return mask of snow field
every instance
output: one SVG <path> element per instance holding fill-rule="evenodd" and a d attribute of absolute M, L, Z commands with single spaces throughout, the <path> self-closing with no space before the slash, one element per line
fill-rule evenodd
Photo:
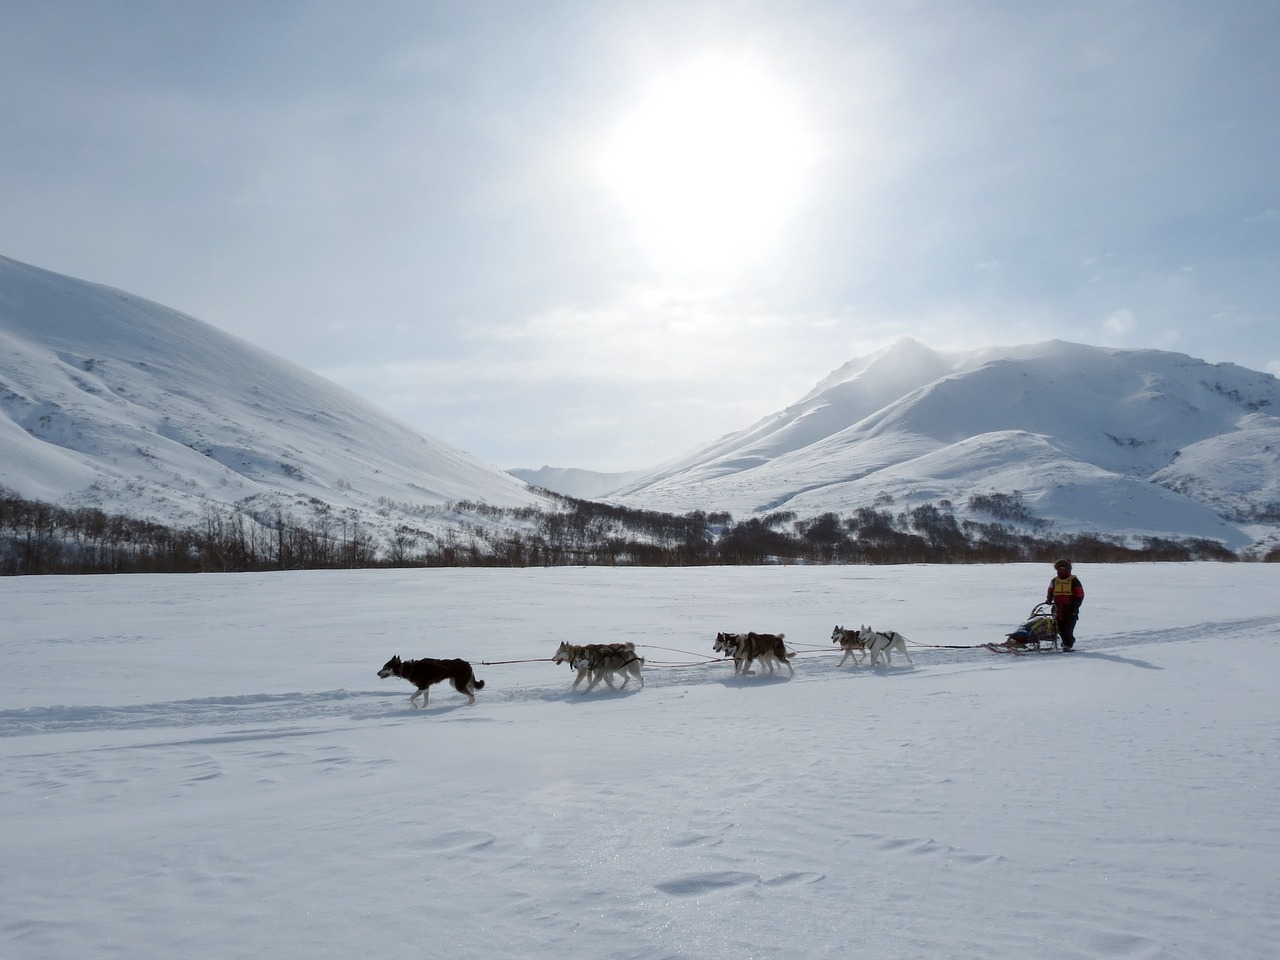
<path fill-rule="evenodd" d="M 1003 657 L 981 650 L 912 645 L 913 666 L 840 668 L 833 624 L 898 629 L 917 644 L 973 645 L 1004 636 L 1041 597 L 1051 571 L 1040 566 L 366 571 L 237 576 L 6 579 L 0 582 L 0 754 L 6 774 L 0 780 L 0 950 L 6 957 L 354 957 L 406 950 L 448 957 L 717 958 L 740 957 L 1206 958 L 1268 955 L 1277 935 L 1280 845 L 1275 813 L 1277 580 L 1276 566 L 1192 564 L 1081 567 L 1087 594 L 1077 654 Z M 572 671 L 544 662 L 558 643 L 633 639 L 651 661 L 644 690 L 571 694 Z M 734 678 L 728 663 L 662 667 L 655 662 L 707 659 L 716 630 L 783 631 L 798 655 L 795 676 Z M 433 687 L 428 710 L 409 709 L 410 684 L 375 675 L 391 654 L 471 658 L 486 685 L 473 707 L 449 687 Z"/>

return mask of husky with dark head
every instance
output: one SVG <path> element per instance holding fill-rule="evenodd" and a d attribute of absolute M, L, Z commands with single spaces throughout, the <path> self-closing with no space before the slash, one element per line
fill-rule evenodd
<path fill-rule="evenodd" d="M 841 666 L 852 657 L 855 661 L 855 665 L 860 665 L 863 661 L 867 645 L 857 630 L 850 630 L 837 625 L 833 630 L 831 637 L 832 641 L 839 644 L 844 652 L 844 655 L 837 666 Z"/>
<path fill-rule="evenodd" d="M 429 686 L 449 679 L 457 691 L 467 696 L 473 705 L 475 701 L 474 691 L 484 688 L 484 681 L 475 678 L 472 666 L 468 661 L 460 659 L 436 659 L 426 658 L 404 661 L 397 655 L 390 659 L 378 672 L 380 679 L 392 676 L 400 677 L 412 683 L 416 689 L 410 698 L 411 705 L 418 708 L 417 698 L 421 696 L 423 709 L 427 705 Z"/>
<path fill-rule="evenodd" d="M 891 666 L 891 651 L 896 650 L 904 656 L 909 663 L 913 663 L 906 646 L 906 638 L 895 631 L 882 632 L 873 630 L 870 626 L 862 625 L 859 630 L 858 635 L 870 653 L 870 664 L 873 668 L 877 665 L 880 653 L 884 654 L 886 665 Z"/>
<path fill-rule="evenodd" d="M 743 667 L 744 647 L 745 634 L 719 632 L 713 645 L 713 651 L 725 657 L 732 658 L 734 662 L 734 674 L 741 674 Z"/>
<path fill-rule="evenodd" d="M 765 634 L 750 632 L 746 634 L 718 633 L 713 650 L 734 658 L 736 674 L 752 675 L 751 664 L 758 659 L 770 674 L 775 673 L 775 663 L 782 663 L 794 677 L 794 670 L 789 659 L 793 654 L 785 648 L 784 634 Z"/>

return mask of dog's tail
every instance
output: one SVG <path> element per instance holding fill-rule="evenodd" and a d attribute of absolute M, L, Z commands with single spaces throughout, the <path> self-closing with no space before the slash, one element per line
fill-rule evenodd
<path fill-rule="evenodd" d="M 474 688 L 478 690 L 483 689 L 485 685 L 485 681 L 478 679 L 473 678 L 473 682 Z"/>

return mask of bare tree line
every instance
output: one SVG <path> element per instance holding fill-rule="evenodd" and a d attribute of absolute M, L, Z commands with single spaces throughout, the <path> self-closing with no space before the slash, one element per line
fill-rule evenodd
<path fill-rule="evenodd" d="M 1098 534 L 1053 535 L 1049 524 L 1034 517 L 1016 494 L 975 497 L 968 504 L 970 512 L 990 516 L 990 522 L 958 519 L 950 502 L 929 503 L 894 513 L 888 497 L 844 516 L 831 512 L 804 519 L 787 510 L 735 520 L 730 513 L 696 511 L 677 515 L 547 494 L 557 502 L 558 509 L 504 508 L 468 501 L 451 504 L 446 512 L 455 520 L 442 534 L 400 523 L 391 532 L 375 531 L 357 513 L 314 501 L 304 519 L 278 510 L 262 515 L 210 507 L 200 525 L 178 528 L 87 507 L 62 507 L 22 498 L 0 487 L 0 575 L 242 571 L 376 567 L 440 566 L 685 565 L 791 563 L 844 564 L 931 563 L 992 563 L 1047 560 L 1061 554 L 1086 562 L 1242 560 L 1216 540 L 1146 538 L 1138 544 Z M 1280 561 L 1280 549 L 1259 559 Z"/>

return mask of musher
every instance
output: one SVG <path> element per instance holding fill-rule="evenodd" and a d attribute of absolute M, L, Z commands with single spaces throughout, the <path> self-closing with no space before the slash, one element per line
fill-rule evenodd
<path fill-rule="evenodd" d="M 1075 642 L 1074 629 L 1084 597 L 1084 591 L 1079 578 L 1073 575 L 1071 561 L 1059 558 L 1054 564 L 1055 576 L 1051 581 L 1046 596 L 1046 602 L 1052 603 L 1063 652 L 1071 652 Z"/>

